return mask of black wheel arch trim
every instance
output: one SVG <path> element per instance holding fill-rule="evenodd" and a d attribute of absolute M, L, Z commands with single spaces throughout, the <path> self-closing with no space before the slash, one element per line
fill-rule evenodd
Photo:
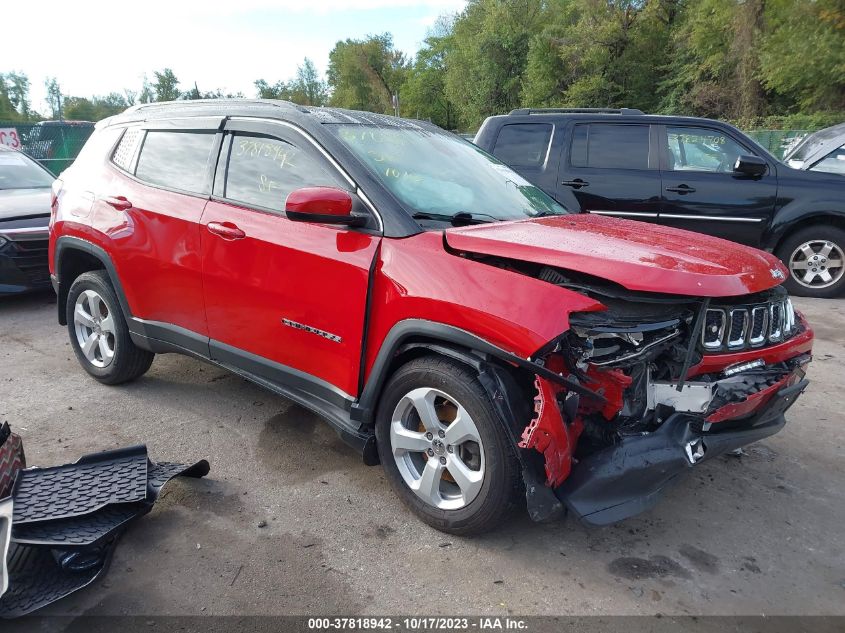
<path fill-rule="evenodd" d="M 538 364 L 507 351 L 472 333 L 457 327 L 433 321 L 412 318 L 400 321 L 392 327 L 383 341 L 368 378 L 357 402 L 351 408 L 351 418 L 366 424 L 372 424 L 374 420 L 374 412 L 384 384 L 388 377 L 392 361 L 403 346 L 407 348 L 409 343 L 425 345 L 447 346 L 458 346 L 458 350 L 466 350 L 463 357 L 465 360 L 486 355 L 514 365 L 541 377 L 561 384 L 581 395 L 605 402 L 602 396 L 574 380 L 553 372 Z"/>
<path fill-rule="evenodd" d="M 845 227 L 845 209 L 840 210 L 822 209 L 810 211 L 794 209 L 790 206 L 782 208 L 775 214 L 774 221 L 764 237 L 762 247 L 775 253 L 790 235 L 809 226 L 829 224 L 840 227 Z"/>
<path fill-rule="evenodd" d="M 536 521 L 548 520 L 563 513 L 563 505 L 550 488 L 544 485 L 544 460 L 538 451 L 518 449 L 522 431 L 532 416 L 533 400 L 518 384 L 512 373 L 507 370 L 501 360 L 508 360 L 509 353 L 463 330 L 442 324 L 426 321 L 411 320 L 395 335 L 406 340 L 410 336 L 420 336 L 419 325 L 431 335 L 450 336 L 452 340 L 448 341 L 441 339 L 419 340 L 404 344 L 400 342 L 394 353 L 400 353 L 413 349 L 424 349 L 434 354 L 448 358 L 468 367 L 475 372 L 497 414 L 496 418 L 502 426 L 514 449 L 524 483 L 527 509 L 530 517 Z M 377 383 L 371 380 L 367 384 L 380 395 L 386 374 Z"/>
<path fill-rule="evenodd" d="M 69 250 L 76 250 L 81 251 L 101 262 L 109 277 L 128 323 L 132 322 L 132 313 L 121 284 L 112 259 L 104 249 L 84 239 L 72 236 L 61 236 L 56 240 L 54 256 L 55 286 L 58 298 L 57 305 L 59 324 L 67 325 L 66 318 L 65 305 L 68 292 L 73 280 L 63 280 L 61 266 L 65 252 Z"/>

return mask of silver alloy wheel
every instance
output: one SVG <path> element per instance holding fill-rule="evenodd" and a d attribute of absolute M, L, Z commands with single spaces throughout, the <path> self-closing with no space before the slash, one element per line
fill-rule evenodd
<path fill-rule="evenodd" d="M 833 242 L 825 240 L 812 240 L 799 245 L 792 253 L 789 260 L 789 268 L 794 280 L 803 287 L 814 289 L 821 289 L 829 287 L 837 283 L 845 273 L 845 256 L 841 247 Z"/>
<path fill-rule="evenodd" d="M 74 328 L 80 349 L 88 361 L 96 367 L 101 368 L 107 367 L 113 360 L 115 347 L 115 326 L 111 312 L 102 297 L 96 292 L 92 290 L 84 290 L 77 298 L 74 308 Z"/>
<path fill-rule="evenodd" d="M 485 457 L 480 435 L 470 415 L 455 399 L 443 392 L 432 388 L 417 388 L 405 395 L 396 406 L 392 415 L 390 429 L 391 450 L 401 476 L 410 489 L 427 504 L 446 510 L 456 510 L 464 507 L 474 500 L 482 488 L 485 470 Z"/>

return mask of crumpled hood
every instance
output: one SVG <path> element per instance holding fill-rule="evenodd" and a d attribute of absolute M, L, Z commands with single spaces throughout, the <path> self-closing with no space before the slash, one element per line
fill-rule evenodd
<path fill-rule="evenodd" d="M 22 216 L 50 213 L 51 188 L 17 189 L 0 189 L 0 220 L 4 220 Z"/>
<path fill-rule="evenodd" d="M 763 291 L 782 283 L 788 273 L 778 259 L 765 252 L 710 236 L 653 224 L 594 215 L 567 215 L 510 222 L 492 223 L 445 230 L 445 242 L 454 250 L 542 264 L 587 274 L 614 282 L 630 290 L 707 297 L 735 296 Z"/>

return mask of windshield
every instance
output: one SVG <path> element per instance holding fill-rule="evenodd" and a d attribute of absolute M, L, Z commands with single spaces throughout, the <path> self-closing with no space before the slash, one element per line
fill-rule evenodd
<path fill-rule="evenodd" d="M 514 220 L 540 216 L 567 214 L 566 210 L 538 188 L 476 146 L 458 137 L 417 127 L 382 127 L 359 125 L 333 125 L 327 126 L 374 174 L 405 206 L 419 220 L 452 221 L 458 215 L 480 221 Z"/>
<path fill-rule="evenodd" d="M 16 151 L 0 151 L 0 190 L 10 189 L 44 188 L 50 186 L 55 178 L 26 156 Z"/>

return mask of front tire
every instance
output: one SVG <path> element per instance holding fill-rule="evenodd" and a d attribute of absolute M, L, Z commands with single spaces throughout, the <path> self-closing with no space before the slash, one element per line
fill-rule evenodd
<path fill-rule="evenodd" d="M 458 535 L 476 534 L 492 530 L 509 514 L 515 505 L 521 485 L 515 449 L 484 389 L 474 374 L 461 364 L 433 356 L 426 356 L 408 362 L 394 373 L 384 390 L 376 417 L 376 436 L 380 459 L 392 488 L 407 506 L 426 523 L 439 530 Z"/>
<path fill-rule="evenodd" d="M 153 353 L 139 348 L 132 342 L 127 325 L 115 292 L 105 271 L 92 271 L 80 275 L 72 284 L 67 297 L 66 314 L 71 345 L 81 365 L 94 378 L 103 384 L 114 385 L 131 381 L 141 376 L 149 369 L 154 357 Z"/>
<path fill-rule="evenodd" d="M 778 249 L 776 254 L 789 270 L 789 277 L 784 285 L 791 295 L 820 298 L 831 298 L 841 295 L 845 289 L 845 231 L 837 227 L 828 225 L 815 225 L 797 231 L 787 237 Z"/>

